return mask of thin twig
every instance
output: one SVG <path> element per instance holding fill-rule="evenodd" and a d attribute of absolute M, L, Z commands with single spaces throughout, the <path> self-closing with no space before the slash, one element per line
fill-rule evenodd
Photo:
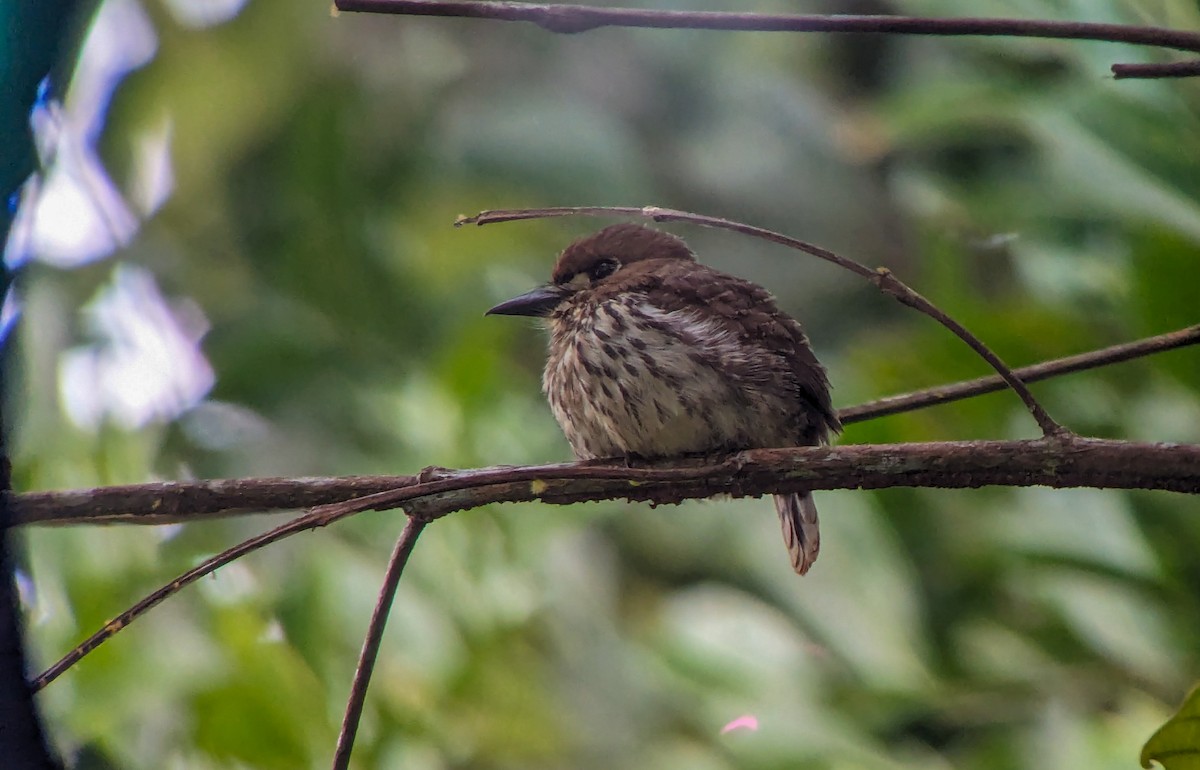
<path fill-rule="evenodd" d="M 1113 64 L 1111 68 L 1115 79 L 1130 79 L 1137 78 L 1146 79 L 1191 77 L 1200 76 L 1200 60 L 1190 60 L 1185 61 L 1166 63 L 1134 64 Z"/>
<path fill-rule="evenodd" d="M 1066 374 L 1087 370 L 1134 359 L 1156 353 L 1200 343 L 1200 324 L 1180 330 L 1084 353 L 1048 361 L 1014 370 L 1015 374 L 1025 383 L 1041 381 Z M 886 398 L 839 410 L 838 415 L 844 425 L 952 402 L 1005 389 L 1007 385 L 998 375 L 992 375 L 975 379 Z"/>
<path fill-rule="evenodd" d="M 616 214 L 646 217 L 658 221 L 686 222 L 707 227 L 727 230 L 771 241 L 825 260 L 866 278 L 884 293 L 932 318 L 955 334 L 990 365 L 1019 397 L 1036 421 L 1045 437 L 1064 437 L 1070 433 L 1049 415 L 1026 386 L 994 352 L 964 327 L 900 280 L 887 268 L 873 270 L 855 261 L 813 244 L 762 228 L 721 218 L 653 206 L 637 207 L 554 207 L 535 209 L 501 210 L 484 211 L 470 217 L 460 217 L 455 223 L 456 227 L 466 224 L 482 225 L 491 223 L 572 215 L 609 216 Z"/>
<path fill-rule="evenodd" d="M 319 519 L 310 512 L 257 536 L 248 539 L 208 559 L 157 589 L 121 613 L 74 648 L 66 655 L 29 683 L 34 692 L 43 688 L 88 654 L 136 619 L 170 596 L 190 584 L 243 556 L 295 533 L 320 526 Z"/>
<path fill-rule="evenodd" d="M 996 36 L 1030 38 L 1087 40 L 1152 46 L 1200 53 L 1200 33 L 1155 27 L 1066 21 L 996 18 L 926 18 L 872 15 L 808 15 L 590 7 L 585 5 L 427 0 L 335 0 L 339 11 L 470 18 L 533 23 L 553 33 L 579 33 L 603 27 L 624 27 L 779 32 L 872 33 L 938 36 Z M 1115 64 L 1112 69 L 1116 78 L 1169 76 L 1145 74 L 1144 65 Z M 1176 77 L 1200 74 L 1194 69 L 1184 66 L 1166 70 Z"/>
<path fill-rule="evenodd" d="M 410 517 L 397 541 L 389 562 L 383 584 L 369 624 L 356 670 L 336 748 L 332 766 L 333 770 L 344 770 L 348 767 L 368 688 L 389 614 L 401 576 L 417 540 L 427 522 L 420 518 Z"/>
<path fill-rule="evenodd" d="M 722 494 L 738 497 L 811 490 L 900 487 L 975 488 L 988 485 L 1152 489 L 1190 493 L 1200 492 L 1200 445 L 1153 444 L 1069 437 L 1059 440 L 942 442 L 748 450 L 715 461 L 699 458 L 673 461 L 670 466 L 635 467 L 597 462 L 483 469 L 462 472 L 426 470 L 408 486 L 318 508 L 215 556 L 143 599 L 88 639 L 30 683 L 38 690 L 168 595 L 244 555 L 298 532 L 322 527 L 359 512 L 403 507 L 408 514 L 428 520 L 493 503 L 540 501 L 553 504 L 619 499 L 667 504 Z"/>
<path fill-rule="evenodd" d="M 614 8 L 558 4 L 424 0 L 336 0 L 340 11 L 472 18 L 530 22 L 554 32 L 579 32 L 606 26 L 720 30 L 907 34 L 941 36 L 1012 36 L 1057 39 L 1073 39 L 1128 43 L 1200 52 L 1200 34 L 1166 28 L 1083 22 L 998 18 L 925 18 L 883 15 L 826 15 L 778 14 Z"/>

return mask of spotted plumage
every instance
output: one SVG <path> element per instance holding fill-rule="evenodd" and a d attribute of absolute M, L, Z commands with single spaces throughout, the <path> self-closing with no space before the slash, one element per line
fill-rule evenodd
<path fill-rule="evenodd" d="M 551 283 L 493 308 L 489 313 L 538 316 L 547 318 L 551 340 L 542 384 L 552 410 L 576 456 L 582 459 L 634 455 L 650 458 L 754 448 L 821 444 L 841 427 L 830 401 L 828 381 L 799 323 L 779 310 L 770 294 L 758 285 L 700 264 L 685 243 L 674 236 L 636 224 L 620 224 L 575 241 L 562 252 L 554 268 Z M 819 551 L 818 519 L 811 495 L 776 495 L 776 504 L 794 569 L 804 575 Z"/>

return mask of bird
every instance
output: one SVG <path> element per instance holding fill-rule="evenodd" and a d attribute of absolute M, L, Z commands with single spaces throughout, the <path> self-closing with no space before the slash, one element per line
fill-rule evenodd
<path fill-rule="evenodd" d="M 490 308 L 486 314 L 544 318 L 550 341 L 541 385 L 551 409 L 577 459 L 616 458 L 658 459 L 732 452 L 746 449 L 827 444 L 842 427 L 831 401 L 829 380 L 800 324 L 782 311 L 766 288 L 702 264 L 685 241 L 675 235 L 636 223 L 615 224 L 571 242 L 557 257 L 550 282 Z M 793 570 L 803 576 L 812 567 L 820 548 L 818 513 L 809 492 L 773 496 Z"/>

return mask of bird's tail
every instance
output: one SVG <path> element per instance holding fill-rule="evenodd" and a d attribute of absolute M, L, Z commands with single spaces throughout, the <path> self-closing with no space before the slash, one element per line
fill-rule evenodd
<path fill-rule="evenodd" d="M 795 493 L 786 495 L 775 495 L 774 500 L 781 522 L 783 536 L 795 572 L 803 576 L 811 567 L 817 558 L 820 546 L 819 523 L 817 509 L 810 493 Z"/>

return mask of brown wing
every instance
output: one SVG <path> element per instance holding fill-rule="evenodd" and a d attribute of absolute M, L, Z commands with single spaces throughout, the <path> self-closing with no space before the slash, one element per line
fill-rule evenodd
<path fill-rule="evenodd" d="M 798 405 L 809 417 L 802 435 L 796 437 L 798 444 L 826 442 L 830 433 L 840 431 L 840 423 L 832 406 L 828 379 L 799 323 L 778 308 L 772 295 L 759 285 L 693 262 L 684 271 L 665 263 L 647 262 L 629 270 L 628 279 L 636 281 L 654 294 L 665 311 L 690 309 L 707 310 L 706 315 L 740 340 L 761 349 L 765 359 L 763 369 L 743 373 L 748 380 L 760 380 L 764 376 L 782 376 L 798 400 Z"/>

